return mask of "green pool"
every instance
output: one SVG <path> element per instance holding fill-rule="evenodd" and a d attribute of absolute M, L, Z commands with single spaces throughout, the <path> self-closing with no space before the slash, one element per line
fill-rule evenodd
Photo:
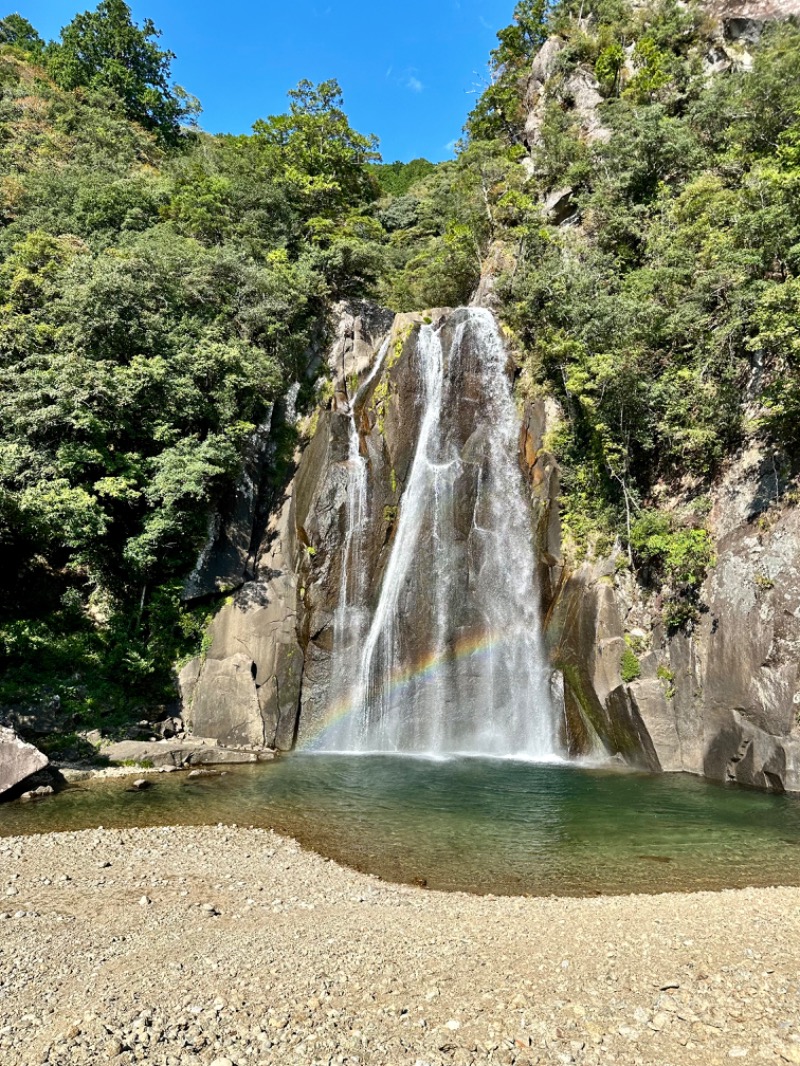
<path fill-rule="evenodd" d="M 225 776 L 189 779 L 186 774 L 158 775 L 151 790 L 135 793 L 126 779 L 96 780 L 79 785 L 37 803 L 0 805 L 0 836 L 89 828 L 230 823 L 274 828 L 327 856 L 386 879 L 478 893 L 582 895 L 742 887 L 749 885 L 800 884 L 800 799 L 717 785 L 685 775 L 667 776 L 476 758 L 438 761 L 387 756 L 316 756 L 293 756 L 272 764 L 230 770 Z"/>

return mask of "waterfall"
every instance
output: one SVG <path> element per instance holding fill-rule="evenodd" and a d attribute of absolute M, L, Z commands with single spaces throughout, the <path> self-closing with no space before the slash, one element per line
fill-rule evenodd
<path fill-rule="evenodd" d="M 376 605 L 370 609 L 359 546 L 368 521 L 367 466 L 362 456 L 356 420 L 359 399 L 385 361 L 386 345 L 352 406 L 346 532 L 339 607 L 335 615 L 332 700 L 341 710 L 315 745 L 316 750 L 358 752 L 397 752 L 435 755 L 457 753 L 549 759 L 560 756 L 558 719 L 543 642 L 531 519 L 518 459 L 519 423 L 506 370 L 507 355 L 492 314 L 472 307 L 456 312 L 439 327 L 421 326 L 415 357 L 420 383 L 421 416 L 415 453 L 401 502 L 399 519 Z"/>

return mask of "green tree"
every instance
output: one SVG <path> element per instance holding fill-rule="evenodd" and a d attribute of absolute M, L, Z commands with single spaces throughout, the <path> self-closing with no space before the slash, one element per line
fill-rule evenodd
<path fill-rule="evenodd" d="M 525 72 L 532 56 L 548 37 L 547 18 L 550 0 L 519 0 L 515 8 L 512 23 L 498 33 L 499 46 L 490 54 L 490 84 L 485 88 L 467 121 L 467 130 L 472 140 L 487 140 L 498 137 L 510 143 L 519 143 L 522 138 L 522 103 L 526 87 Z"/>
<path fill-rule="evenodd" d="M 253 128 L 256 140 L 264 149 L 268 164 L 282 169 L 287 180 L 305 200 L 311 214 L 326 217 L 337 214 L 344 208 L 377 198 L 377 184 L 365 165 L 380 158 L 377 149 L 377 137 L 360 135 L 351 127 L 343 108 L 343 98 L 338 81 L 329 80 L 316 85 L 306 79 L 289 92 L 290 104 L 288 113 L 257 121 Z"/>
<path fill-rule="evenodd" d="M 160 48 L 157 42 L 161 34 L 149 18 L 140 27 L 132 21 L 130 7 L 122 0 L 103 0 L 95 10 L 78 15 L 61 31 L 60 40 L 50 45 L 46 52 L 47 67 L 59 85 L 67 90 L 83 86 L 111 91 L 122 101 L 128 116 L 144 127 L 157 133 L 165 142 L 174 143 L 179 136 L 181 123 L 193 120 L 199 110 L 199 104 L 171 81 L 171 63 L 175 53 Z"/>
<path fill-rule="evenodd" d="M 37 57 L 41 56 L 44 49 L 44 42 L 29 21 L 17 13 L 11 13 L 0 20 L 0 44 L 8 44 L 27 52 Z"/>

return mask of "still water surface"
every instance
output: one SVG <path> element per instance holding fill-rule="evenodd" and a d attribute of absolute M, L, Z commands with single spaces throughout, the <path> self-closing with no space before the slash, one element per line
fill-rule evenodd
<path fill-rule="evenodd" d="M 386 756 L 298 755 L 271 764 L 234 769 L 223 776 L 189 779 L 186 774 L 155 775 L 153 788 L 139 794 L 126 779 L 93 780 L 37 803 L 0 805 L 0 836 L 104 827 L 227 824 L 275 828 L 328 857 L 393 881 L 426 883 L 430 888 L 500 894 L 577 895 L 743 887 L 749 885 L 800 884 L 800 800 L 714 784 L 685 775 L 658 775 L 476 758 L 437 761 Z"/>

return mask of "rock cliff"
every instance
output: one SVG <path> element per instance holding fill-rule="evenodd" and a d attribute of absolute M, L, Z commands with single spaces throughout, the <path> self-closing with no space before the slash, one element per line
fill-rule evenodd
<path fill-rule="evenodd" d="M 600 750 L 652 771 L 684 771 L 767 789 L 800 791 L 800 511 L 782 483 L 775 457 L 751 440 L 728 464 L 712 489 L 707 525 L 717 558 L 698 594 L 701 612 L 693 625 L 669 632 L 662 619 L 662 592 L 615 553 L 577 563 L 564 557 L 559 511 L 560 471 L 546 447 L 547 433 L 560 414 L 552 400 L 524 406 L 519 457 L 529 483 L 548 646 L 554 667 L 563 674 L 567 743 L 573 755 Z M 284 751 L 314 735 L 327 713 L 331 693 L 334 614 L 340 597 L 352 421 L 367 470 L 370 514 L 362 561 L 368 588 L 377 595 L 387 562 L 418 433 L 420 413 L 412 364 L 416 333 L 425 316 L 437 320 L 442 312 L 396 316 L 361 302 L 341 307 L 327 359 L 332 398 L 298 460 L 296 475 L 280 499 L 273 500 L 265 533 L 258 528 L 253 493 L 261 445 L 254 439 L 251 466 L 228 521 L 215 526 L 217 547 L 192 578 L 199 589 L 220 581 L 212 559 L 233 559 L 236 576 L 226 587 L 239 588 L 214 621 L 205 658 L 186 665 L 180 676 L 185 718 L 195 732 L 231 746 L 272 746 Z M 546 103 L 553 99 L 574 114 L 587 142 L 606 139 L 594 73 L 578 68 L 565 79 L 558 73 L 563 41 L 549 39 L 533 61 L 526 93 L 528 168 L 534 172 Z M 704 64 L 708 74 L 749 67 L 750 48 L 769 20 L 800 14 L 797 0 L 724 0 L 710 7 L 712 21 Z M 554 189 L 541 208 L 551 223 L 575 225 L 571 188 Z M 509 251 L 496 243 L 476 299 L 489 307 L 496 303 L 491 276 L 502 271 Z M 385 338 L 389 346 L 383 369 L 355 400 Z"/>
<path fill-rule="evenodd" d="M 526 405 L 521 426 L 520 461 L 528 476 L 536 532 L 547 641 L 554 666 L 563 673 L 568 745 L 575 755 L 597 746 L 647 770 L 684 771 L 770 789 L 800 791 L 800 659 L 800 510 L 783 498 L 771 457 L 752 447 L 732 462 L 714 491 L 709 526 L 715 538 L 717 561 L 700 593 L 704 609 L 691 632 L 668 633 L 661 620 L 659 590 L 648 588 L 611 556 L 570 566 L 563 558 L 559 512 L 559 469 L 545 447 L 546 434 L 559 412 L 551 400 Z M 329 409 L 324 410 L 260 547 L 256 577 L 242 586 L 213 621 L 206 658 L 187 665 L 180 674 L 186 719 L 194 732 L 233 747 L 269 746 L 286 751 L 317 733 L 330 699 L 334 612 L 339 596 L 346 513 L 350 411 L 357 379 L 362 381 L 386 336 L 390 353 L 354 413 L 369 476 L 370 522 L 362 561 L 369 590 L 378 593 L 418 433 L 419 409 L 412 358 L 422 315 L 351 314 L 330 356 L 336 389 Z M 637 677 L 623 680 L 625 653 L 635 655 Z"/>
<path fill-rule="evenodd" d="M 716 561 L 701 591 L 702 612 L 691 629 L 669 634 L 661 619 L 660 593 L 637 580 L 615 555 L 570 566 L 561 557 L 558 533 L 558 484 L 555 463 L 543 446 L 548 419 L 544 403 L 527 408 L 522 437 L 522 455 L 537 508 L 547 607 L 545 628 L 554 665 L 564 673 L 566 710 L 573 752 L 585 751 L 589 734 L 596 732 L 607 749 L 646 769 L 688 772 L 773 790 L 800 791 L 800 509 L 783 495 L 772 456 L 751 445 L 732 461 L 714 489 L 708 526 L 715 540 Z M 624 659 L 634 655 L 636 678 L 623 681 Z"/>

